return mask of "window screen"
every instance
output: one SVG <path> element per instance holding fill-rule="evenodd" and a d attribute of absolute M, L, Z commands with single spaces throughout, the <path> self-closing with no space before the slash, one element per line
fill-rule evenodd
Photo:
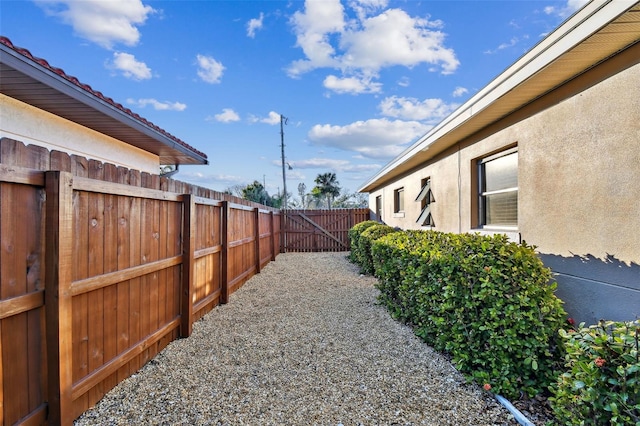
<path fill-rule="evenodd" d="M 480 185 L 479 216 L 481 225 L 490 226 L 517 226 L 518 194 L 518 160 L 517 151 L 513 149 L 484 159 L 479 164 L 479 181 Z"/>

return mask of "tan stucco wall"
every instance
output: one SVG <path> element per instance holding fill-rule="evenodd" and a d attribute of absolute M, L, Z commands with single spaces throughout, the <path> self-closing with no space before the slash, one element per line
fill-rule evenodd
<path fill-rule="evenodd" d="M 129 168 L 155 174 L 159 172 L 159 157 L 123 142 L 36 108 L 0 93 L 0 137 L 7 137 L 28 144 L 38 145 L 51 150 L 56 150 Z"/>
<path fill-rule="evenodd" d="M 420 229 L 416 221 L 420 212 L 420 203 L 414 201 L 420 190 L 421 179 L 430 176 L 435 200 L 432 211 L 437 230 L 448 232 L 472 231 L 472 199 L 477 191 L 472 186 L 472 178 L 476 171 L 472 161 L 517 143 L 519 155 L 519 206 L 518 231 L 524 240 L 537 246 L 540 252 L 569 256 L 576 255 L 590 255 L 603 259 L 612 254 L 621 262 L 640 262 L 640 66 L 635 66 L 502 130 L 476 141 L 462 141 L 460 151 L 455 147 L 408 175 L 370 193 L 370 208 L 375 211 L 375 197 L 383 196 L 383 219 L 385 223 L 407 229 Z M 393 213 L 393 190 L 405 187 L 405 217 Z"/>
<path fill-rule="evenodd" d="M 554 107 L 539 114 L 520 126 L 519 159 L 520 202 L 519 217 L 523 237 L 537 245 L 541 252 L 569 256 L 573 254 L 590 255 L 603 259 L 609 254 L 624 262 L 640 262 L 640 64 L 607 80 Z"/>

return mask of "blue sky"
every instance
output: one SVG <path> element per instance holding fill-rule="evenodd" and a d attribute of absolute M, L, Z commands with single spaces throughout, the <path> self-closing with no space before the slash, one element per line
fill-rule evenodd
<path fill-rule="evenodd" d="M 510 65 L 583 4 L 585 0 L 491 1 L 342 0 L 288 1 L 142 1 L 138 0 L 26 1 L 0 0 L 0 33 L 13 42 L 125 106 L 209 156 L 210 166 L 183 166 L 175 178 L 220 191 L 259 180 L 272 195 L 283 189 L 280 142 L 280 113 L 288 118 L 284 131 L 286 161 L 293 169 L 287 171 L 287 189 L 296 199 L 299 182 L 311 190 L 318 173 L 335 172 L 343 191 L 353 192 L 372 175 Z"/>

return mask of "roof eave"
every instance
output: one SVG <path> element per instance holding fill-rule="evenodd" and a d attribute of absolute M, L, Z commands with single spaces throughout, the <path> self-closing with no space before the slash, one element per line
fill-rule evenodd
<path fill-rule="evenodd" d="M 87 91 L 60 75 L 0 43 L 0 54 L 1 62 L 31 78 L 38 81 L 104 115 L 134 130 L 155 140 L 163 146 L 168 148 L 178 154 L 169 156 L 175 159 L 180 159 L 180 164 L 194 164 L 207 165 L 208 161 L 205 155 L 190 149 L 174 140 L 151 125 L 144 122 L 142 118 L 138 119 L 113 105 Z M 161 164 L 163 155 L 158 154 Z"/>

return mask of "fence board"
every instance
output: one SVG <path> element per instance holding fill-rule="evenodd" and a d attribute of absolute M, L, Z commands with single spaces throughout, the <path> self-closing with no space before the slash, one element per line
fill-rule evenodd
<path fill-rule="evenodd" d="M 104 194 L 104 213 L 103 217 L 104 229 L 103 274 L 107 274 L 117 271 L 117 196 L 112 194 Z M 104 304 L 104 343 L 103 362 L 106 362 L 114 358 L 117 354 L 117 286 L 108 286 L 103 290 Z M 112 164 L 104 164 L 104 174 L 103 179 L 108 182 L 117 183 L 117 167 Z M 113 374 L 104 381 L 103 390 L 107 392 L 117 385 L 117 374 Z"/>
<path fill-rule="evenodd" d="M 73 192 L 73 224 L 74 258 L 73 277 L 74 281 L 89 277 L 88 251 L 89 247 L 89 214 L 88 193 Z M 88 294 L 82 294 L 72 298 L 73 321 L 72 325 L 73 343 L 73 382 L 77 381 L 88 374 L 89 362 Z M 75 176 L 88 177 L 88 160 L 82 157 L 71 155 L 71 173 Z M 74 416 L 85 411 L 89 408 L 88 395 L 84 394 L 78 400 L 74 401 Z"/>
<path fill-rule="evenodd" d="M 87 219 L 88 237 L 88 277 L 104 275 L 104 248 L 105 244 L 104 237 L 104 195 L 100 193 L 88 193 L 86 197 L 88 205 L 88 215 Z M 88 359 L 87 374 L 89 374 L 104 364 L 104 346 L 105 342 L 104 329 L 104 288 L 99 288 L 87 294 L 88 324 Z M 102 180 L 104 176 L 103 163 L 93 160 L 89 160 L 89 179 Z M 101 382 L 88 392 L 88 407 L 93 406 L 105 393 Z"/>
<path fill-rule="evenodd" d="M 130 308 L 130 278 L 127 277 L 121 280 L 116 287 L 117 310 L 116 319 L 116 330 L 117 334 L 116 345 L 116 350 L 119 355 L 129 348 L 130 340 L 130 335 L 129 320 L 131 315 Z M 117 267 L 118 271 L 126 270 L 130 264 L 130 237 L 131 233 L 130 226 L 131 221 L 130 206 L 131 204 L 129 198 L 122 196 L 117 196 L 117 203 L 118 218 L 117 233 Z M 129 184 L 129 176 L 128 169 L 119 166 L 117 173 L 117 180 L 119 184 Z M 125 363 L 118 369 L 117 376 L 118 383 L 130 376 L 129 364 Z"/>
<path fill-rule="evenodd" d="M 130 205 L 129 209 L 130 215 L 130 234 L 129 238 L 130 248 L 130 266 L 137 266 L 141 264 L 141 213 L 142 199 L 135 197 L 129 199 Z M 141 338 L 141 277 L 131 279 L 129 297 L 130 314 L 129 321 L 130 345 L 139 342 Z M 141 186 L 140 171 L 130 171 L 129 181 L 131 186 Z M 130 370 L 132 374 L 141 367 L 141 354 L 130 361 Z"/>
<path fill-rule="evenodd" d="M 46 316 L 48 395 L 49 423 L 54 424 L 71 424 L 77 413 L 74 409 L 71 395 L 73 379 L 73 332 L 72 298 L 69 292 L 73 274 L 73 247 L 72 179 L 68 173 L 48 172 L 46 178 L 48 200 L 46 210 L 46 279 L 45 288 Z"/>

